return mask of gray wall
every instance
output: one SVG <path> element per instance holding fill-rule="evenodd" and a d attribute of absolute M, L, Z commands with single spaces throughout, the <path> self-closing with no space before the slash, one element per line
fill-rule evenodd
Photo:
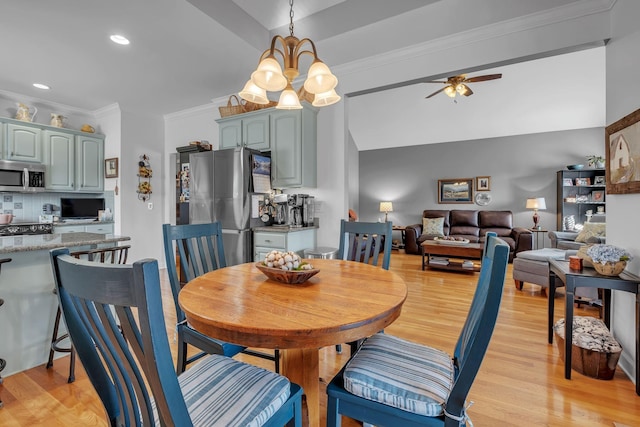
<path fill-rule="evenodd" d="M 394 224 L 405 225 L 420 223 L 422 211 L 426 209 L 465 209 L 510 210 L 514 213 L 514 226 L 533 227 L 532 211 L 524 209 L 527 197 L 545 197 L 547 209 L 539 212 L 542 226 L 549 230 L 556 230 L 556 172 L 569 164 L 586 163 L 585 155 L 604 153 L 604 130 L 600 128 L 586 129 L 426 145 L 360 152 L 359 195 L 359 216 L 362 221 L 375 221 L 385 216 L 378 211 L 380 200 L 391 200 L 394 210 L 388 217 Z M 473 204 L 438 204 L 438 179 L 463 178 L 474 178 L 478 176 L 490 176 L 490 187 L 491 203 L 483 207 Z"/>

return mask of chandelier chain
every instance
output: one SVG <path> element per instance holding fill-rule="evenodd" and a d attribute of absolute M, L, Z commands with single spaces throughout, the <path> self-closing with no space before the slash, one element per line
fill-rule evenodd
<path fill-rule="evenodd" d="M 294 26 L 293 21 L 294 17 L 293 4 L 293 0 L 289 0 L 290 8 L 290 26 L 289 24 L 290 35 L 293 36 L 294 34 Z"/>

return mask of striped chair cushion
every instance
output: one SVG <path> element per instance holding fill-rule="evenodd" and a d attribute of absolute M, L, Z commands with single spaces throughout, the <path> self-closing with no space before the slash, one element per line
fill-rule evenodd
<path fill-rule="evenodd" d="M 245 426 L 260 427 L 286 402 L 290 394 L 290 383 L 287 378 L 270 371 L 218 355 L 211 355 L 194 364 L 178 377 L 181 389 L 194 426 Z M 157 416 L 155 426 L 161 426 Z"/>
<path fill-rule="evenodd" d="M 357 353 L 348 364 L 344 372 L 344 386 L 346 390 L 355 395 L 413 413 L 426 416 L 435 417 L 443 414 L 445 403 L 453 386 L 454 378 L 453 362 L 448 354 L 439 350 L 404 340 L 383 333 L 379 333 L 366 340 Z"/>

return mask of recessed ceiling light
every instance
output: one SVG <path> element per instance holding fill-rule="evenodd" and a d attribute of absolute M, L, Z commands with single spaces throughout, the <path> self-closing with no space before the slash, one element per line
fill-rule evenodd
<path fill-rule="evenodd" d="M 39 83 L 33 83 L 33 86 L 39 89 L 48 90 L 51 88 L 47 85 Z"/>
<path fill-rule="evenodd" d="M 122 45 L 126 45 L 130 44 L 130 41 L 125 37 L 121 35 L 113 34 L 115 35 L 111 35 L 110 38 L 113 42 Z"/>

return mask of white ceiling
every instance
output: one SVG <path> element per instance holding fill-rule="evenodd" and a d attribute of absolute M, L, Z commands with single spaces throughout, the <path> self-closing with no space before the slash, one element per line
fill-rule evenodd
<path fill-rule="evenodd" d="M 0 97 L 13 98 L 14 94 L 47 102 L 93 111 L 118 103 L 123 110 L 162 115 L 204 105 L 238 91 L 244 85 L 273 34 L 288 34 L 289 6 L 288 0 L 56 0 L 0 1 Z M 565 6 L 590 0 L 330 0 L 298 0 L 294 5 L 295 33 L 300 38 L 309 37 L 316 43 L 320 57 L 333 68 L 359 60 L 500 22 L 509 22 L 525 15 L 558 10 Z M 549 74 L 535 71 L 536 62 L 514 67 L 502 67 L 503 80 L 473 84 L 474 95 L 455 105 L 443 94 L 425 101 L 424 96 L 437 89 L 436 85 L 421 84 L 353 100 L 371 106 L 372 114 L 389 115 L 386 111 L 373 111 L 397 101 L 413 120 L 446 123 L 447 134 L 460 125 L 472 129 L 467 120 L 463 122 L 455 118 L 473 116 L 482 121 L 479 111 L 509 123 L 517 121 L 505 118 L 508 112 L 528 105 L 531 109 L 548 110 L 550 118 L 564 115 L 558 111 L 577 111 L 585 106 L 574 102 L 600 102 L 598 95 L 591 99 L 583 92 L 601 91 L 599 78 L 576 59 L 569 64 L 575 67 Z M 113 44 L 107 37 L 115 32 L 131 38 L 131 45 L 124 47 Z M 372 140 L 355 117 L 350 129 L 363 141 Z M 34 82 L 47 83 L 52 89 L 45 92 L 31 87 Z M 581 90 L 557 97 L 574 84 Z M 543 64 L 546 69 L 554 69 L 556 57 Z M 499 110 L 500 105 L 483 105 L 489 101 L 510 108 Z M 483 106 L 473 112 L 465 110 L 474 106 Z M 547 75 L 544 81 L 535 80 L 538 75 Z M 379 96 L 390 96 L 389 100 L 379 101 Z"/>

